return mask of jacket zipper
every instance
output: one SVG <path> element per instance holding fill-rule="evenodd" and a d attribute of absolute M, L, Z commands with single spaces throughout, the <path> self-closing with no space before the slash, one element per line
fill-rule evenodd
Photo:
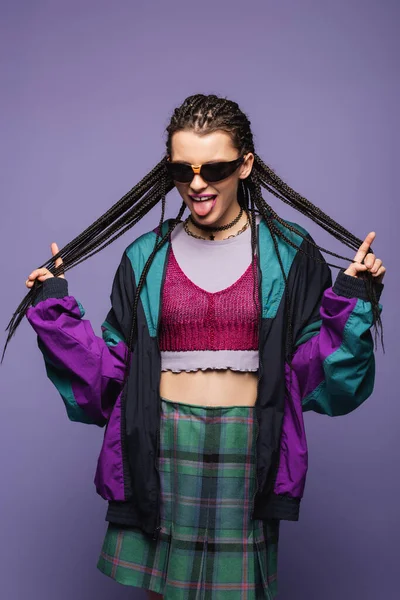
<path fill-rule="evenodd" d="M 258 486 L 257 465 L 257 443 L 259 432 L 259 427 L 257 415 L 257 413 L 255 410 L 256 437 L 255 440 L 255 483 L 256 483 L 252 501 L 252 519 L 254 519 L 254 514 L 255 498 L 258 491 L 259 486 Z"/>
<path fill-rule="evenodd" d="M 156 472 L 157 472 L 158 482 L 158 490 L 157 505 L 157 509 L 156 526 L 153 532 L 153 540 L 157 540 L 161 528 L 160 521 L 160 475 L 158 465 L 158 455 L 160 443 L 160 428 L 158 425 L 157 429 L 156 446 L 156 451 L 154 459 Z M 160 420 L 160 411 L 158 411 L 158 417 Z"/>
<path fill-rule="evenodd" d="M 160 507 L 161 495 L 161 481 L 158 464 L 159 459 L 160 437 L 160 423 L 161 415 L 160 408 L 160 400 L 158 403 L 158 421 L 156 443 L 155 468 L 157 473 L 158 481 L 157 515 L 157 524 L 153 532 L 153 540 L 157 540 L 161 527 L 160 523 L 161 521 Z M 160 287 L 158 320 L 157 325 L 156 337 L 159 359 L 161 362 L 161 356 L 159 344 L 159 330 L 161 318 L 161 310 L 162 294 L 166 273 L 166 267 L 167 267 L 170 250 L 170 242 L 169 242 L 163 267 L 163 273 Z M 157 389 L 159 390 L 160 380 L 159 378 Z M 160 376 L 161 378 L 161 371 Z"/>
<path fill-rule="evenodd" d="M 161 529 L 160 520 L 160 477 L 158 465 L 158 457 L 160 432 L 160 428 L 158 426 L 157 431 L 157 442 L 156 449 L 155 464 L 155 468 L 157 472 L 158 479 L 159 485 L 157 503 L 157 523 L 155 528 L 153 532 L 153 540 L 157 540 L 159 533 Z M 160 414 L 159 417 L 160 419 Z"/>
<path fill-rule="evenodd" d="M 259 361 L 258 374 L 257 393 L 256 404 L 257 404 L 259 397 L 260 382 L 262 365 L 261 356 L 261 335 L 262 313 L 262 297 L 261 278 L 262 276 L 259 264 L 260 258 L 259 235 L 259 225 L 257 225 L 257 264 L 258 286 L 259 310 Z M 259 433 L 259 426 L 256 407 L 254 408 L 254 412 L 256 427 L 255 450 L 255 475 L 256 483 L 252 501 L 252 517 L 254 520 L 255 498 L 259 488 L 257 469 L 257 444 Z"/>
<path fill-rule="evenodd" d="M 262 273 L 260 264 L 259 228 L 259 224 L 257 227 L 257 264 L 258 282 L 259 286 L 258 288 L 260 309 L 259 318 L 259 366 L 258 373 L 257 396 L 256 403 L 258 402 L 262 365 L 261 331 L 263 306 L 262 301 Z M 259 488 L 257 472 L 257 442 L 259 434 L 259 425 L 257 416 L 257 412 L 255 409 L 256 429 L 255 454 L 255 468 L 256 482 L 255 491 L 253 496 L 252 513 L 252 517 L 254 520 L 254 510 L 255 498 Z M 272 600 L 270 589 L 267 581 L 266 583 L 268 600 Z"/>

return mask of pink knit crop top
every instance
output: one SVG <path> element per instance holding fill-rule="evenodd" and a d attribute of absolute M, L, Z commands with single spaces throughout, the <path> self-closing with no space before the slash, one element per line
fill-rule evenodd
<path fill-rule="evenodd" d="M 180 223 L 171 244 L 162 296 L 159 341 L 163 371 L 170 370 L 175 372 L 214 369 L 229 369 L 241 371 L 258 371 L 258 348 L 259 306 L 258 293 L 253 294 L 254 286 L 254 274 L 251 262 L 251 250 L 249 229 L 235 238 L 218 241 L 199 240 L 188 235 Z M 224 261 L 219 266 L 221 270 L 225 264 L 225 278 L 233 279 L 232 283 L 216 291 L 206 290 L 208 272 L 210 275 L 211 287 L 215 287 L 217 271 L 212 269 L 212 257 Z M 194 253 L 191 261 L 186 260 L 186 267 L 197 264 L 197 271 L 193 274 L 202 281 L 203 287 L 197 284 L 183 270 L 178 260 L 179 256 L 184 264 L 188 251 Z M 246 255 L 249 260 L 248 267 L 238 275 L 236 266 L 246 259 Z M 235 260 L 235 253 L 241 256 L 241 260 Z M 199 256 L 199 249 L 207 256 Z M 256 273 L 256 256 L 253 261 Z M 246 247 L 245 258 L 243 251 Z"/>

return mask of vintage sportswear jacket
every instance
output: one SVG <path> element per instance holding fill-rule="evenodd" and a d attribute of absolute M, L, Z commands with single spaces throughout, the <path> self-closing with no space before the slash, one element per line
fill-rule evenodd
<path fill-rule="evenodd" d="M 154 248 L 156 229 L 141 235 L 126 248 L 114 278 L 111 294 L 111 307 L 102 326 L 102 337 L 96 336 L 89 320 L 85 319 L 83 306 L 69 293 L 67 279 L 51 278 L 44 281 L 34 302 L 27 310 L 27 318 L 37 334 L 38 345 L 44 357 L 47 374 L 61 395 L 70 420 L 105 427 L 104 440 L 98 460 L 95 482 L 97 493 L 109 502 L 106 520 L 119 524 L 135 526 L 156 539 L 160 526 L 160 481 L 158 467 L 161 360 L 157 335 L 160 318 L 160 306 L 170 243 L 166 243 L 156 254 L 141 292 L 138 307 L 138 333 L 130 357 L 129 373 L 123 395 L 122 385 L 135 290 L 147 259 Z M 284 317 L 284 281 L 267 224 L 263 219 L 257 227 L 258 284 L 261 309 L 259 332 L 259 379 L 256 405 L 257 427 L 256 463 L 257 481 L 253 507 L 253 518 L 297 520 L 306 479 L 308 452 L 302 412 L 310 410 L 332 416 L 349 414 L 372 394 L 375 374 L 375 364 L 371 331 L 372 319 L 371 305 L 367 298 L 364 281 L 339 272 L 333 287 L 330 268 L 325 262 L 319 263 L 281 240 L 277 241 L 288 283 L 295 350 L 292 356 L 292 375 L 290 379 L 286 346 L 287 321 Z M 284 227 L 284 233 L 313 256 L 322 258 L 320 251 Z M 375 283 L 378 301 L 384 285 Z M 170 220 L 165 220 L 162 227 L 162 233 L 167 232 Z M 299 230 L 311 238 L 299 225 L 291 223 Z M 285 393 L 285 381 L 290 391 Z"/>

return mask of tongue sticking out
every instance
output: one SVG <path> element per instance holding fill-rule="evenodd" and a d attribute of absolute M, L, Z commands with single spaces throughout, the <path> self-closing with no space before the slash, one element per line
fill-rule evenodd
<path fill-rule="evenodd" d="M 205 216 L 209 214 L 215 205 L 216 203 L 216 197 L 214 197 L 209 200 L 203 201 L 193 201 L 193 208 L 196 215 L 201 216 Z"/>

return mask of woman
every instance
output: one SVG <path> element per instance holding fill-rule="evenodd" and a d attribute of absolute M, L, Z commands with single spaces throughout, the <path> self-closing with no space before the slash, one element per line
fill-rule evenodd
<path fill-rule="evenodd" d="M 250 123 L 236 103 L 214 95 L 190 96 L 174 113 L 169 124 L 166 157 L 135 187 L 90 228 L 60 251 L 53 242 L 50 264 L 34 270 L 25 283 L 32 293 L 16 312 L 25 313 L 36 332 L 48 374 L 64 400 L 70 419 L 107 427 L 95 479 L 97 492 L 109 502 L 107 517 L 109 524 L 97 568 L 121 583 L 149 589 L 149 598 L 276 598 L 277 551 L 280 519 L 297 520 L 306 477 L 307 451 L 302 412 L 308 409 L 331 415 L 346 414 L 361 404 L 373 392 L 374 356 L 370 327 L 381 325 L 379 300 L 385 268 L 369 248 L 376 235 L 372 231 L 362 242 L 281 181 L 255 153 Z M 96 337 L 80 303 L 69 294 L 63 273 L 114 235 L 131 227 L 161 199 L 162 208 L 159 226 L 136 239 L 125 250 L 113 282 L 110 310 L 102 326 L 102 338 Z M 358 253 L 332 285 L 330 270 L 317 245 L 301 226 L 282 220 L 261 196 L 262 187 L 315 221 Z M 165 196 L 176 185 L 183 202 L 177 218 L 164 221 Z M 181 221 L 185 208 L 189 208 L 189 218 Z"/>

